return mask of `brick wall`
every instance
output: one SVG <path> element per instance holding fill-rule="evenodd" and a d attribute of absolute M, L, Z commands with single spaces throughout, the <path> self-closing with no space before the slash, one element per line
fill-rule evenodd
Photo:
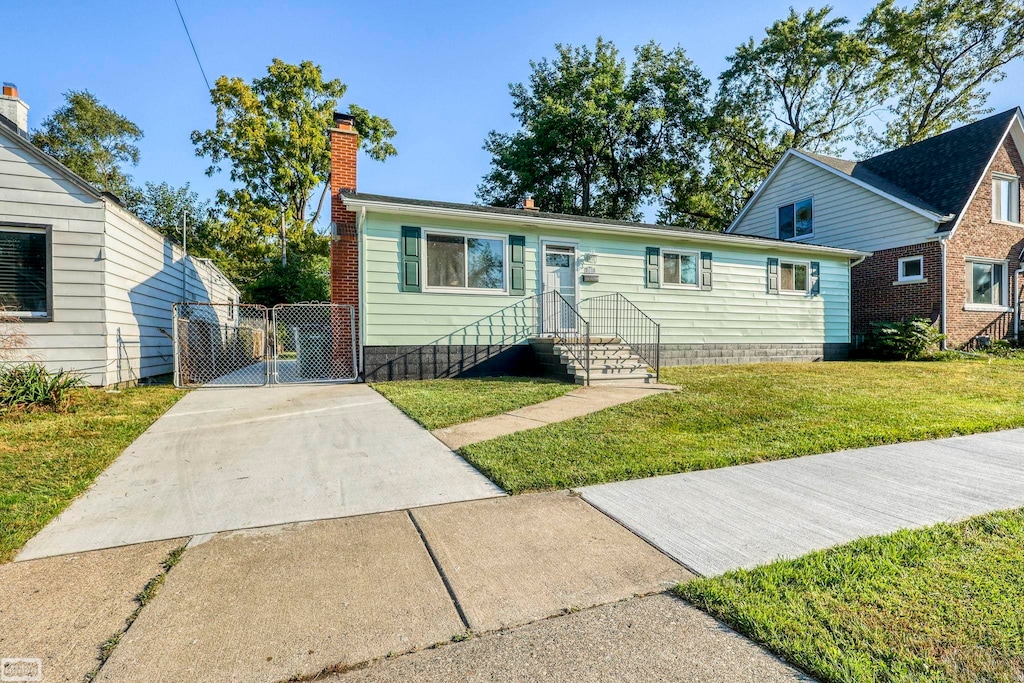
<path fill-rule="evenodd" d="M 978 335 L 986 335 L 994 339 L 1011 337 L 1013 333 L 1013 312 L 970 311 L 965 309 L 967 293 L 966 260 L 970 256 L 1008 260 L 1009 305 L 1013 307 L 1020 294 L 1014 291 L 1014 273 L 1020 266 L 1019 256 L 1024 245 L 1024 228 L 992 222 L 992 172 L 1013 174 L 1024 178 L 1024 162 L 1009 135 L 981 183 L 974 199 L 965 211 L 963 218 L 947 248 L 947 342 L 950 347 L 969 345 Z"/>
<path fill-rule="evenodd" d="M 941 309 L 941 290 L 942 272 L 941 249 L 937 241 L 916 245 L 878 251 L 853 268 L 851 274 L 852 316 L 851 331 L 854 336 L 868 334 L 871 330 L 871 323 L 882 321 L 901 321 L 916 317 L 922 317 L 935 321 L 939 320 Z M 898 259 L 913 256 L 923 256 L 923 274 L 926 282 L 898 283 Z"/>
<path fill-rule="evenodd" d="M 336 224 L 336 235 L 331 242 L 330 257 L 331 265 L 330 274 L 332 303 L 347 304 L 354 307 L 356 315 L 356 331 L 358 336 L 359 323 L 358 242 L 356 230 L 356 214 L 348 210 L 339 195 L 341 190 L 356 191 L 357 156 L 360 140 L 351 123 L 343 118 L 336 121 L 336 128 L 330 132 L 331 161 L 331 220 Z M 336 357 L 351 354 L 351 347 L 339 342 L 335 352 Z"/>

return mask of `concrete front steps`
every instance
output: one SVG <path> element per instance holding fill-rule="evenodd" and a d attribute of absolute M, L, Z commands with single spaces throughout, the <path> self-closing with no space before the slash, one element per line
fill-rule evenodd
<path fill-rule="evenodd" d="M 591 384 L 605 383 L 624 384 L 654 384 L 657 380 L 649 365 L 633 352 L 631 348 L 616 337 L 590 337 L 590 376 Z M 583 364 L 575 359 L 560 339 L 552 337 L 534 337 L 530 342 L 546 376 L 554 377 L 579 384 L 584 384 L 586 380 L 586 371 Z"/>

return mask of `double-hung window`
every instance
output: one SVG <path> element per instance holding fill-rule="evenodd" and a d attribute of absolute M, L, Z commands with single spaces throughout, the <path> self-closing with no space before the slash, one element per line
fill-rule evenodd
<path fill-rule="evenodd" d="M 456 290 L 486 293 L 498 293 L 506 290 L 506 242 L 504 238 L 491 236 L 476 236 L 465 234 L 426 231 L 425 241 L 426 249 L 426 286 L 428 290 Z"/>
<path fill-rule="evenodd" d="M 1007 300 L 1008 289 L 1006 280 L 1007 276 L 1007 265 L 1005 261 L 976 260 L 968 259 L 966 265 L 967 307 L 990 308 L 1004 308 L 1008 305 Z"/>
<path fill-rule="evenodd" d="M 697 288 L 699 284 L 699 253 L 682 251 L 662 251 L 663 284 L 667 287 L 676 287 Z"/>
<path fill-rule="evenodd" d="M 47 229 L 42 227 L 0 226 L 0 308 L 5 314 L 23 318 L 46 319 L 51 318 L 49 290 L 49 262 Z"/>
<path fill-rule="evenodd" d="M 778 238 L 783 239 L 791 239 L 813 235 L 813 202 L 812 197 L 778 207 Z"/>
<path fill-rule="evenodd" d="M 806 262 L 790 261 L 780 261 L 780 269 L 779 288 L 782 293 L 805 294 L 809 291 L 809 264 Z"/>
<path fill-rule="evenodd" d="M 1002 222 L 1019 223 L 1020 219 L 1020 212 L 1019 179 L 1014 176 L 996 174 L 993 179 L 993 220 Z"/>

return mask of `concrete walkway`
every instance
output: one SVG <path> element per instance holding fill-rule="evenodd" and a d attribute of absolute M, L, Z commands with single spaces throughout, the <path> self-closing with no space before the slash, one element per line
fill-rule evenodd
<path fill-rule="evenodd" d="M 995 510 L 1024 506 L 1024 429 L 938 440 L 885 446 L 581 488 L 580 493 L 587 500 L 695 572 L 708 576 L 770 562 L 780 557 L 789 558 L 863 537 L 946 521 L 952 521 Z"/>
<path fill-rule="evenodd" d="M 189 393 L 128 448 L 95 482 L 92 487 L 26 545 L 16 559 L 22 560 L 178 537 L 310 520 L 326 519 L 503 495 L 501 490 L 368 386 L 355 384 L 200 390 Z"/>
<path fill-rule="evenodd" d="M 575 418 L 607 408 L 655 394 L 677 389 L 672 384 L 601 384 L 584 387 L 560 397 L 495 416 L 432 431 L 437 438 L 453 449 L 505 435 Z"/>

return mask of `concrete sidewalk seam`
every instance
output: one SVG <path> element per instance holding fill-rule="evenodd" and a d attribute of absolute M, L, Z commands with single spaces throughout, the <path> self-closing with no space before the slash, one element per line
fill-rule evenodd
<path fill-rule="evenodd" d="M 412 510 L 405 510 L 410 520 L 417 532 L 430 558 L 434 565 L 465 628 L 468 632 L 472 632 L 468 619 L 447 575 L 429 543 Z"/>

